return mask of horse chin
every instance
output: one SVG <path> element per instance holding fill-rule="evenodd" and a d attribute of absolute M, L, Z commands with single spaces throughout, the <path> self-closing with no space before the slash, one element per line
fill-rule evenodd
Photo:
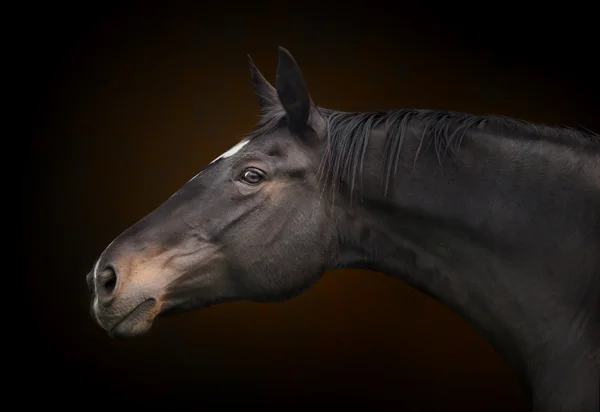
<path fill-rule="evenodd" d="M 108 331 L 109 336 L 119 339 L 129 339 L 142 336 L 148 333 L 152 326 L 156 315 L 154 309 L 156 302 L 154 299 L 149 299 L 138 306 Z"/>
<path fill-rule="evenodd" d="M 174 316 L 193 311 L 200 308 L 201 307 L 196 307 L 190 308 L 186 306 L 169 306 L 162 310 L 159 316 L 162 317 L 169 317 Z"/>

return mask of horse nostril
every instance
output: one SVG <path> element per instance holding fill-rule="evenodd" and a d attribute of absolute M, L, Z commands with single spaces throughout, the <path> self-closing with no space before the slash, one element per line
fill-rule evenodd
<path fill-rule="evenodd" d="M 114 297 L 113 295 L 115 291 L 117 284 L 117 276 L 116 271 L 111 267 L 109 266 L 97 274 L 96 283 L 98 296 L 101 301 L 105 304 L 109 304 Z"/>

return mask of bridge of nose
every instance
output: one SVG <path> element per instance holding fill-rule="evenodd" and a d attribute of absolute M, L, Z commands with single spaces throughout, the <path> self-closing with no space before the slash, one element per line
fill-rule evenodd
<path fill-rule="evenodd" d="M 86 284 L 89 292 L 91 293 L 95 292 L 94 277 L 94 271 L 92 270 L 90 270 L 86 276 Z"/>

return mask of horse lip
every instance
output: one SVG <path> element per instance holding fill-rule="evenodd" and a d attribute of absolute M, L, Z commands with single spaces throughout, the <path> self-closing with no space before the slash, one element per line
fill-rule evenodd
<path fill-rule="evenodd" d="M 109 333 L 113 333 L 123 322 L 131 318 L 131 317 L 139 314 L 144 315 L 148 314 L 155 305 L 157 300 L 153 298 L 148 298 L 139 304 L 130 311 L 117 322 L 109 329 Z M 149 305 L 147 304 L 152 304 L 147 308 L 145 307 Z"/>

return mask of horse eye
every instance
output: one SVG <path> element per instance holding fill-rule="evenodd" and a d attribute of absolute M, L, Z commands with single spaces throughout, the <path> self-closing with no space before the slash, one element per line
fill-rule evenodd
<path fill-rule="evenodd" d="M 241 180 L 245 183 L 252 185 L 256 185 L 260 183 L 264 178 L 264 173 L 257 169 L 252 168 L 248 169 L 247 169 L 242 173 Z"/>

